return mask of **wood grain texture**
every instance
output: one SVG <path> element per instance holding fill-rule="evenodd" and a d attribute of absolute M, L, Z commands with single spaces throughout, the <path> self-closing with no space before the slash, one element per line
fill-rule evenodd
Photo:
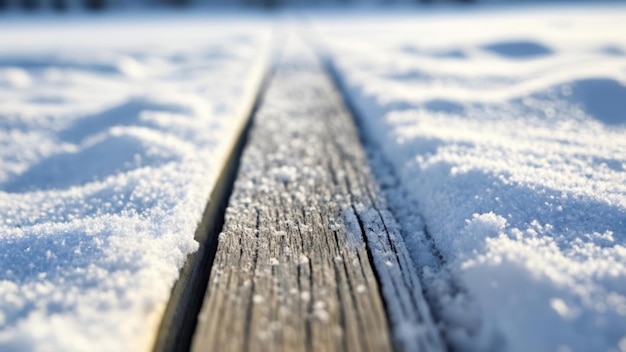
<path fill-rule="evenodd" d="M 224 228 L 218 239 L 218 247 L 192 346 L 193 351 L 385 351 L 395 347 L 408 350 L 442 350 L 442 345 L 422 296 L 419 281 L 392 216 L 387 209 L 373 178 L 351 117 L 347 112 L 338 93 L 312 52 L 297 40 L 290 40 L 257 112 L 226 213 Z"/>

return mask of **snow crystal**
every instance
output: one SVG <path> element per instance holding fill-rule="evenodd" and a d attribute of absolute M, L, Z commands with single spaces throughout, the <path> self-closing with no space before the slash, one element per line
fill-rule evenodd
<path fill-rule="evenodd" d="M 615 4 L 594 8 L 573 6 L 479 10 L 466 13 L 444 12 L 346 19 L 318 18 L 315 22 L 339 79 L 357 111 L 367 139 L 390 165 L 376 164 L 381 170 L 388 166 L 395 181 L 381 180 L 404 230 L 404 235 L 416 263 L 422 267 L 424 288 L 449 342 L 462 350 L 546 351 L 551 350 L 606 350 L 623 348 L 626 332 L 626 113 L 626 64 L 623 59 L 626 8 Z"/>
<path fill-rule="evenodd" d="M 63 24 L 54 20 L 30 25 L 8 22 L 0 26 L 0 350 L 77 351 L 132 351 L 149 349 L 172 286 L 185 260 L 198 246 L 193 237 L 218 173 L 256 91 L 268 47 L 269 29 L 263 21 L 230 19 L 229 23 L 211 18 L 148 19 L 129 21 L 101 18 L 91 23 L 76 19 Z"/>
<path fill-rule="evenodd" d="M 287 183 L 295 181 L 297 176 L 297 169 L 294 167 L 285 165 L 281 167 L 274 170 L 273 173 L 276 177 L 279 180 L 285 183 Z"/>

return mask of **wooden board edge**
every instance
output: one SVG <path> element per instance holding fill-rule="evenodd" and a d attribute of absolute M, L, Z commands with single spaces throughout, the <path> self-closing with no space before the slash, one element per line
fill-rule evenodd
<path fill-rule="evenodd" d="M 248 78 L 244 95 L 244 102 L 236 115 L 240 117 L 238 126 L 228 145 L 223 150 L 219 164 L 221 167 L 210 194 L 207 198 L 207 205 L 204 211 L 200 222 L 194 236 L 195 240 L 199 242 L 200 246 L 196 252 L 188 255 L 184 265 L 179 272 L 179 277 L 173 285 L 171 292 L 167 299 L 157 304 L 151 312 L 147 314 L 145 322 L 147 326 L 144 333 L 136 340 L 136 345 L 141 347 L 132 350 L 145 351 L 166 351 L 173 350 L 174 346 L 168 342 L 171 328 L 174 322 L 174 317 L 178 312 L 187 282 L 203 258 L 199 254 L 205 247 L 208 236 L 212 213 L 214 213 L 216 194 L 224 191 L 218 190 L 226 177 L 228 169 L 251 120 L 251 116 L 268 75 L 275 50 L 275 45 L 272 32 L 270 33 L 264 44 L 264 50 L 256 61 L 252 70 L 253 72 Z"/>

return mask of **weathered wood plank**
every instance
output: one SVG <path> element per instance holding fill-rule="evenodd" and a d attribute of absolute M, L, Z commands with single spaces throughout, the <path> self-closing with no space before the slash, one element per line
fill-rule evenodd
<path fill-rule="evenodd" d="M 437 350 L 443 347 L 423 299 L 418 278 L 391 216 L 372 177 L 352 120 L 330 80 L 311 51 L 292 40 L 288 46 L 258 110 L 227 211 L 208 287 L 192 345 L 194 351 L 230 350 L 277 351 L 383 351 L 392 349 L 387 312 L 393 326 L 395 346 L 405 349 Z"/>

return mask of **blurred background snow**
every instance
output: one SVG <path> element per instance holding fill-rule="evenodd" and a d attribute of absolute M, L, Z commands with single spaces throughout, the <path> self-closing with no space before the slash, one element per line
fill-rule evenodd
<path fill-rule="evenodd" d="M 236 8 L 240 7 L 252 9 L 257 8 L 273 9 L 298 7 L 303 8 L 356 7 L 390 7 L 424 5 L 448 3 L 448 4 L 461 3 L 485 3 L 489 4 L 502 3 L 516 3 L 521 4 L 571 2 L 571 0 L 469 0 L 0 0 L 0 11 L 21 11 L 28 12 L 51 11 L 61 12 L 86 10 L 91 11 L 138 9 L 158 8 L 163 9 L 200 8 L 214 9 L 219 8 Z M 580 2 L 596 3 L 609 1 L 574 0 L 573 2 Z"/>

